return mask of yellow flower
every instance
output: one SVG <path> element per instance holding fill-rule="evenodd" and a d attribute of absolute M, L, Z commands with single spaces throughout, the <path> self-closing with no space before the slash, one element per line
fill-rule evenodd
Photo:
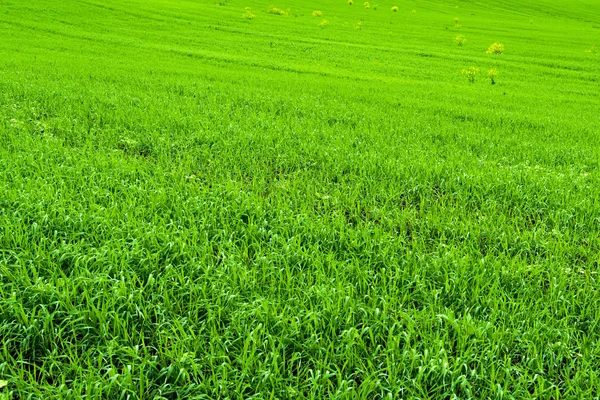
<path fill-rule="evenodd" d="M 287 15 L 287 13 L 285 10 L 278 8 L 274 6 L 269 6 L 268 8 L 268 12 L 272 14 L 279 15 Z"/>
<path fill-rule="evenodd" d="M 466 76 L 470 83 L 474 83 L 476 75 L 479 73 L 479 68 L 473 67 L 469 67 L 469 68 L 461 70 L 461 73 Z"/>
<path fill-rule="evenodd" d="M 495 80 L 497 76 L 497 72 L 495 68 L 493 68 L 488 71 L 488 77 L 490 78 L 492 86 L 493 85 L 495 84 Z"/>
<path fill-rule="evenodd" d="M 496 42 L 491 45 L 486 52 L 486 54 L 502 54 L 502 53 L 505 49 L 504 45 L 500 43 Z"/>

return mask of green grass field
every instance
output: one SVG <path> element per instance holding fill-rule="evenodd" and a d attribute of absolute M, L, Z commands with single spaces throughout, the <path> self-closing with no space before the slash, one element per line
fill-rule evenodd
<path fill-rule="evenodd" d="M 0 399 L 600 399 L 600 13 L 597 0 L 414 0 L 370 2 L 325 1 L 199 0 L 1 0 L 0 9 Z M 505 45 L 502 54 L 485 53 L 494 42 Z M 472 83 L 463 71 L 479 71 Z M 269 6 L 279 7 L 283 16 L 268 12 Z"/>

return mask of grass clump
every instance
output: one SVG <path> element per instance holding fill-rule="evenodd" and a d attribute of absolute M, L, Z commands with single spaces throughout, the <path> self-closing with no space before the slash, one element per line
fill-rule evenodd
<path fill-rule="evenodd" d="M 137 156 L 148 157 L 152 155 L 154 151 L 154 147 L 152 143 L 148 141 L 138 141 L 127 137 L 123 137 L 119 142 L 119 149 L 123 151 L 125 154 L 130 155 Z"/>

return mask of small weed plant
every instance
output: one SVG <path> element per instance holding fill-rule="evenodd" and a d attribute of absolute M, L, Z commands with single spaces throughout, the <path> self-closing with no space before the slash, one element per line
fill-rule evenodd
<path fill-rule="evenodd" d="M 322 12 L 320 10 L 316 10 L 312 12 L 312 16 L 315 17 L 320 17 L 322 16 Z"/>
<path fill-rule="evenodd" d="M 288 13 L 284 10 L 280 8 L 273 6 L 269 6 L 267 12 L 268 10 L 268 13 L 276 15 L 287 15 Z"/>
<path fill-rule="evenodd" d="M 365 9 L 370 9 L 370 3 L 368 2 L 364 2 L 363 5 Z"/>
<path fill-rule="evenodd" d="M 458 46 L 464 46 L 462 45 L 466 44 L 467 40 L 464 36 L 460 35 L 457 35 L 455 39 L 457 43 Z"/>
<path fill-rule="evenodd" d="M 319 26 L 322 28 L 325 28 L 329 25 L 329 21 L 325 19 L 324 19 L 320 22 Z"/>
<path fill-rule="evenodd" d="M 479 72 L 479 68 L 475 67 L 471 67 L 461 70 L 461 73 L 467 78 L 470 83 L 474 83 L 477 76 Z"/>
<path fill-rule="evenodd" d="M 397 6 L 393 6 L 391 9 L 392 12 L 398 12 L 398 8 Z"/>
<path fill-rule="evenodd" d="M 253 14 L 250 7 L 245 7 L 244 9 L 245 11 L 242 17 L 248 20 L 252 20 L 255 18 L 255 14 Z"/>
<path fill-rule="evenodd" d="M 488 76 L 490 80 L 492 85 L 494 85 L 496 82 L 497 75 L 497 71 L 495 68 L 491 68 L 493 69 L 488 70 Z"/>
<path fill-rule="evenodd" d="M 486 52 L 486 54 L 492 54 L 499 55 L 503 53 L 505 49 L 505 47 L 503 44 L 496 42 L 490 46 Z"/>

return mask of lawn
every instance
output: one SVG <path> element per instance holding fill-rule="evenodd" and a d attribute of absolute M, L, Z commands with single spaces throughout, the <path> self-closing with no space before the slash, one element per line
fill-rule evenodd
<path fill-rule="evenodd" d="M 1 0 L 0 9 L 0 399 L 600 399 L 600 13 L 597 0 L 451 0 L 358 1 L 236 0 Z"/>

